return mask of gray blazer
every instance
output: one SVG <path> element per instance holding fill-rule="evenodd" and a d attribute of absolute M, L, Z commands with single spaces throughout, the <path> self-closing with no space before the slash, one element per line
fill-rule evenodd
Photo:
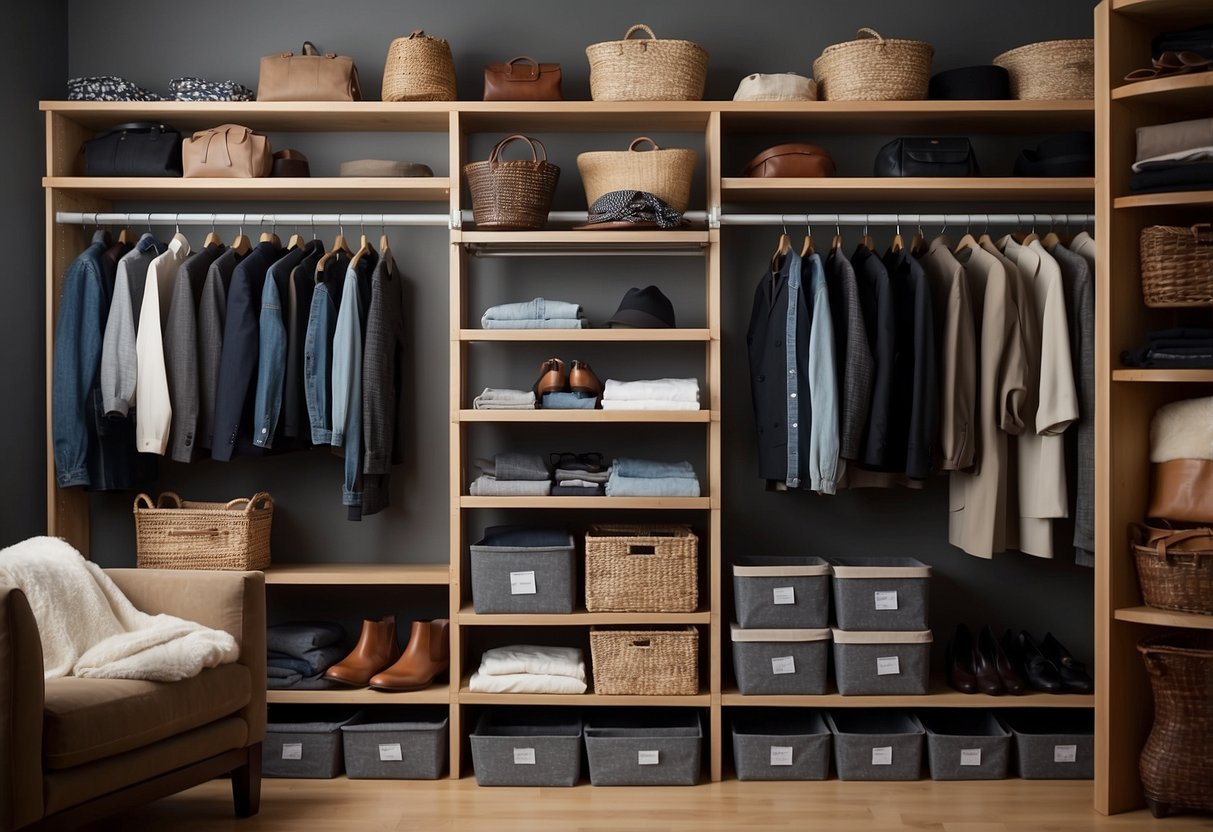
<path fill-rule="evenodd" d="M 831 250 L 825 261 L 826 282 L 835 343 L 836 378 L 838 383 L 840 457 L 844 459 L 857 460 L 861 453 L 873 384 L 874 364 L 864 320 L 856 274 L 849 260 L 840 250 Z"/>
<path fill-rule="evenodd" d="M 227 304 L 227 290 L 236 266 L 242 258 L 234 249 L 228 249 L 215 260 L 209 267 L 199 302 L 197 335 L 198 339 L 198 410 L 196 415 L 197 423 L 195 431 L 196 445 L 211 449 L 214 429 L 216 392 Z"/>
<path fill-rule="evenodd" d="M 210 266 L 227 250 L 222 244 L 214 244 L 190 255 L 179 267 L 165 329 L 164 345 L 165 365 L 170 396 L 172 403 L 172 418 L 169 451 L 172 460 L 191 463 L 197 456 L 196 426 L 199 407 L 197 309 Z"/>

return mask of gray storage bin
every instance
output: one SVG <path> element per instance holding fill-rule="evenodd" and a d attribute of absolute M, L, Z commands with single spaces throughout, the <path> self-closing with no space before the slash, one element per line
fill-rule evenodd
<path fill-rule="evenodd" d="M 1015 742 L 1019 776 L 1025 779 L 1092 779 L 1094 775 L 1094 711 L 1075 709 L 1062 711 L 1027 711 L 1006 713 L 1001 716 L 1001 722 L 1012 732 Z"/>
<path fill-rule="evenodd" d="M 920 631 L 929 628 L 928 613 L 930 566 L 912 558 L 840 558 L 831 560 L 833 577 L 832 582 L 837 626 L 842 629 L 856 631 Z"/>
<path fill-rule="evenodd" d="M 479 786 L 575 786 L 580 778 L 581 762 L 582 722 L 579 716 L 540 708 L 520 710 L 488 710 L 483 713 L 470 737 L 474 773 Z"/>
<path fill-rule="evenodd" d="M 822 558 L 801 556 L 789 557 L 750 556 L 733 558 L 733 582 L 737 619 L 740 626 L 749 629 L 819 629 L 829 625 L 829 599 L 830 565 Z"/>
<path fill-rule="evenodd" d="M 408 715 L 414 718 L 408 721 L 384 721 L 343 725 L 341 730 L 346 773 L 350 779 L 399 779 L 432 780 L 442 777 L 446 770 L 448 743 L 449 715 L 444 708 L 415 710 Z"/>
<path fill-rule="evenodd" d="M 341 719 L 333 720 L 333 709 L 312 709 L 299 715 L 303 718 L 295 722 L 268 722 L 262 746 L 262 772 L 265 777 L 328 779 L 335 778 L 343 772 L 343 747 L 341 729 L 362 719 L 361 711 Z M 320 721 L 323 715 L 329 721 Z"/>
<path fill-rule="evenodd" d="M 591 784 L 597 786 L 630 785 L 696 785 L 701 769 L 702 726 L 698 712 L 687 713 L 661 708 L 650 711 L 635 711 L 621 716 L 598 712 L 586 722 L 585 737 Z"/>
<path fill-rule="evenodd" d="M 835 677 L 839 693 L 843 695 L 892 695 L 896 694 L 923 695 L 928 692 L 932 632 L 928 630 L 916 632 L 850 632 L 835 628 L 833 632 Z"/>
<path fill-rule="evenodd" d="M 830 765 L 831 733 L 820 713 L 810 710 L 765 709 L 759 713 L 737 713 L 732 720 L 732 730 L 735 767 L 738 780 L 823 780 L 828 778 Z"/>
<path fill-rule="evenodd" d="M 795 694 L 818 695 L 826 693 L 828 672 L 828 656 L 831 631 L 827 629 L 743 629 L 734 624 L 731 629 L 734 669 L 739 691 L 743 695 L 766 694 Z"/>
<path fill-rule="evenodd" d="M 995 780 L 1006 779 L 1012 744 L 1011 734 L 988 712 L 979 710 L 957 709 L 925 711 L 918 714 L 918 718 L 926 732 L 928 760 L 930 775 L 933 780 Z"/>
<path fill-rule="evenodd" d="M 549 530 L 535 530 L 510 526 L 487 528 L 484 539 L 471 547 L 471 580 L 474 611 L 478 614 L 509 613 L 570 613 L 574 611 L 576 591 L 575 541 L 571 534 Z"/>
<path fill-rule="evenodd" d="M 913 715 L 893 710 L 834 710 L 826 714 L 826 721 L 833 735 L 836 769 L 840 780 L 916 780 L 920 777 L 924 731 Z"/>

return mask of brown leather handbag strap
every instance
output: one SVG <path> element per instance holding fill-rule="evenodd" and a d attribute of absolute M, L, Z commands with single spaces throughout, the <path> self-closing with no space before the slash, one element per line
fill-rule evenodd
<path fill-rule="evenodd" d="M 536 60 L 528 56 L 518 56 L 508 61 L 504 64 L 506 76 L 511 80 L 533 81 L 539 79 L 540 69 L 540 65 Z M 515 72 L 517 62 L 529 64 L 529 69 L 525 75 L 520 74 Z"/>

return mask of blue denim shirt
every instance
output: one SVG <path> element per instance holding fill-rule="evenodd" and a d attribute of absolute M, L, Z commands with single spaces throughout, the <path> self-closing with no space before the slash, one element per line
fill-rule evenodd
<path fill-rule="evenodd" d="M 255 391 L 253 443 L 259 447 L 272 448 L 282 406 L 286 367 L 287 335 L 284 319 L 283 290 L 290 279 L 291 271 L 307 256 L 307 250 L 300 247 L 290 251 L 270 267 L 263 287 L 259 317 L 259 351 L 258 370 Z"/>
<path fill-rule="evenodd" d="M 362 389 L 363 345 L 369 300 L 370 277 L 378 258 L 374 251 L 360 256 L 358 263 L 348 267 L 333 339 L 332 370 L 332 423 L 331 444 L 345 447 L 343 503 L 348 509 L 347 515 L 349 520 L 360 520 L 362 501 Z"/>
<path fill-rule="evenodd" d="M 814 252 L 808 258 L 810 277 L 809 291 L 812 316 L 808 354 L 808 376 L 812 415 L 809 443 L 808 474 L 812 491 L 833 495 L 839 478 L 838 465 L 840 446 L 837 382 L 835 374 L 835 345 L 833 324 L 823 266 L 819 256 Z"/>
<path fill-rule="evenodd" d="M 323 280 L 317 282 L 312 298 L 304 344 L 304 388 L 313 444 L 330 445 L 332 437 L 331 407 L 332 347 L 338 309 L 345 271 L 349 263 L 349 257 L 339 256 L 329 261 L 325 267 Z"/>

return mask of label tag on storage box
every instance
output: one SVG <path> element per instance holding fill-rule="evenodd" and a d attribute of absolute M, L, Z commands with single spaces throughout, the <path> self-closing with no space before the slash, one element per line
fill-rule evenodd
<path fill-rule="evenodd" d="M 789 766 L 793 765 L 793 748 L 782 746 L 770 746 L 770 766 Z"/>
<path fill-rule="evenodd" d="M 515 765 L 536 765 L 536 758 L 535 749 L 532 747 L 526 747 L 522 748 L 516 747 L 513 750 L 513 761 Z"/>
<path fill-rule="evenodd" d="M 773 590 L 773 604 L 778 605 L 788 605 L 795 604 L 795 596 L 794 587 L 775 587 Z"/>
<path fill-rule="evenodd" d="M 882 765 L 892 765 L 893 750 L 892 747 L 872 747 L 871 763 L 873 766 Z"/>
<path fill-rule="evenodd" d="M 980 748 L 974 748 L 970 749 L 961 749 L 960 754 L 960 766 L 981 766 L 981 761 L 982 753 Z"/>
<path fill-rule="evenodd" d="M 638 753 L 638 765 L 659 765 L 659 750 L 640 750 Z"/>
<path fill-rule="evenodd" d="M 783 657 L 772 657 L 771 662 L 773 675 L 780 675 L 793 674 L 796 672 L 794 659 L 793 655 Z"/>
<path fill-rule="evenodd" d="M 877 676 L 890 675 L 900 675 L 899 657 L 893 656 L 891 657 L 877 657 Z"/>
<path fill-rule="evenodd" d="M 1075 763 L 1077 760 L 1077 745 L 1055 745 L 1054 750 L 1054 763 Z"/>
<path fill-rule="evenodd" d="M 510 572 L 511 595 L 523 595 L 536 594 L 536 583 L 534 571 Z"/>
<path fill-rule="evenodd" d="M 378 744 L 380 761 L 402 761 L 402 751 L 400 743 L 392 743 L 388 744 Z"/>
<path fill-rule="evenodd" d="M 303 743 L 284 743 L 282 746 L 282 760 L 301 760 Z"/>
<path fill-rule="evenodd" d="M 898 610 L 898 595 L 897 591 L 874 591 L 874 606 L 875 610 Z"/>

